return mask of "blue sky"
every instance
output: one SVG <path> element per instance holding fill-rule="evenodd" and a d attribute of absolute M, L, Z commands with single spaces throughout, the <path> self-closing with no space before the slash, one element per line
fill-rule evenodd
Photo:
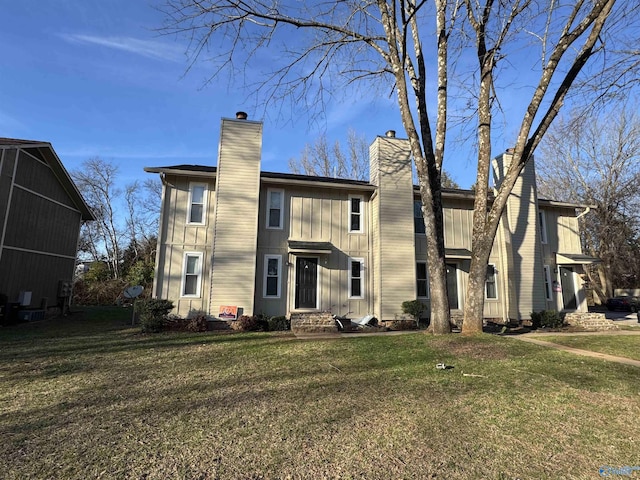
<path fill-rule="evenodd" d="M 247 92 L 235 91 L 226 83 L 203 85 L 209 72 L 202 63 L 185 75 L 188 62 L 184 47 L 174 38 L 159 35 L 155 30 L 162 24 L 163 16 L 147 2 L 130 0 L 19 0 L 0 0 L 3 22 L 0 32 L 0 53 L 4 62 L 0 79 L 0 136 L 50 141 L 68 170 L 74 170 L 87 158 L 98 156 L 119 166 L 121 179 L 126 182 L 136 178 L 146 178 L 142 167 L 181 163 L 215 164 L 221 117 L 234 117 L 237 110 L 248 111 L 250 120 L 264 120 L 263 170 L 286 172 L 288 159 L 299 155 L 305 144 L 313 141 L 324 127 L 330 140 L 343 140 L 350 126 L 370 140 L 389 129 L 402 130 L 398 115 L 391 100 L 358 105 L 330 106 L 326 122 L 312 129 L 306 119 L 287 124 L 266 118 L 256 118 L 253 103 L 247 99 Z"/>
<path fill-rule="evenodd" d="M 285 122 L 261 117 L 245 91 L 235 91 L 227 83 L 203 85 L 210 71 L 203 62 L 185 74 L 188 63 L 184 45 L 174 38 L 160 35 L 155 30 L 162 25 L 163 17 L 149 2 L 133 0 L 0 0 L 3 22 L 0 32 L 0 53 L 4 62 L 0 79 L 0 136 L 50 141 L 68 170 L 76 170 L 84 159 L 98 156 L 119 166 L 122 183 L 146 178 L 143 167 L 181 163 L 214 164 L 216 160 L 220 117 L 233 117 L 236 111 L 247 110 L 250 119 L 264 120 L 263 170 L 286 172 L 288 159 L 299 155 L 306 143 L 312 143 L 325 128 L 329 140 L 345 141 L 347 129 L 352 128 L 370 140 L 390 129 L 398 130 L 398 136 L 404 136 L 394 96 L 357 103 L 343 102 L 329 105 L 325 122 L 311 126 L 306 119 Z M 446 167 L 464 188 L 473 183 L 473 165 L 466 159 L 459 165 Z"/>

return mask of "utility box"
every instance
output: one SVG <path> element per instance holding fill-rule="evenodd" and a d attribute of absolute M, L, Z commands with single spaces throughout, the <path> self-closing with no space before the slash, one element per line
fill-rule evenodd
<path fill-rule="evenodd" d="M 18 301 L 21 306 L 28 306 L 31 304 L 32 292 L 30 291 L 20 291 Z"/>

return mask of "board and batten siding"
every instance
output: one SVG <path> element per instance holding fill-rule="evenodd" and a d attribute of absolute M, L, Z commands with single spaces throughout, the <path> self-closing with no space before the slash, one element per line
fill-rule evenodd
<path fill-rule="evenodd" d="M 220 306 L 227 305 L 237 306 L 240 314 L 253 315 L 254 311 L 260 178 L 260 167 L 262 140 L 262 123 L 247 120 L 223 119 L 221 126 L 214 219 L 214 235 L 210 293 L 210 314 L 217 316 Z"/>
<path fill-rule="evenodd" d="M 353 316 L 364 316 L 372 310 L 369 271 L 371 263 L 369 240 L 370 234 L 368 199 L 372 193 L 365 191 L 315 187 L 302 188 L 298 186 L 284 187 L 284 217 L 282 229 L 266 229 L 266 196 L 269 186 L 262 186 L 259 219 L 256 289 L 257 310 L 272 315 L 289 313 L 295 309 L 295 264 L 297 256 L 318 258 L 318 309 L 344 313 L 349 312 Z M 282 255 L 281 298 L 263 298 L 264 280 L 264 259 L 266 255 Z M 349 258 L 363 258 L 365 263 L 364 294 L 362 299 L 348 298 Z M 331 242 L 332 253 L 289 253 L 288 240 L 316 242 Z M 349 199 L 354 195 L 360 196 L 362 200 L 362 233 L 349 233 Z"/>
<path fill-rule="evenodd" d="M 213 221 L 215 189 L 215 180 L 210 178 L 168 175 L 165 179 L 163 190 L 162 218 L 156 264 L 156 273 L 154 289 L 156 297 L 174 301 L 174 313 L 181 316 L 186 316 L 192 311 L 198 310 L 207 311 L 211 254 L 213 239 Z M 183 297 L 181 289 L 184 258 L 186 252 L 197 252 L 203 254 L 201 289 L 199 297 Z M 204 225 L 188 224 L 187 219 L 189 207 L 189 191 L 191 183 L 206 184 L 206 208 L 204 212 Z"/>

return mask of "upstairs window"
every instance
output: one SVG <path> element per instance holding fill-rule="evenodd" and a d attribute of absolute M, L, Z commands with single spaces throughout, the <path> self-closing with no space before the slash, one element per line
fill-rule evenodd
<path fill-rule="evenodd" d="M 267 195 L 267 228 L 274 229 L 283 229 L 283 206 L 284 194 L 283 190 L 269 189 Z"/>
<path fill-rule="evenodd" d="M 361 196 L 350 196 L 349 199 L 349 232 L 354 233 L 360 233 L 363 231 L 362 218 L 362 206 L 363 200 Z"/>
<path fill-rule="evenodd" d="M 189 297 L 200 297 L 202 272 L 202 253 L 186 253 L 184 259 L 182 283 L 182 296 Z"/>
<path fill-rule="evenodd" d="M 351 258 L 349 261 L 349 298 L 364 298 L 363 290 L 364 280 L 364 259 L 360 258 Z"/>
<path fill-rule="evenodd" d="M 426 232 L 422 210 L 422 202 L 418 200 L 419 201 L 414 201 L 414 232 L 417 234 L 425 234 Z"/>
<path fill-rule="evenodd" d="M 427 262 L 417 262 L 416 267 L 417 294 L 417 298 L 429 298 L 429 288 L 428 279 Z"/>
<path fill-rule="evenodd" d="M 487 268 L 485 287 L 485 299 L 497 299 L 497 295 L 496 272 L 495 265 L 489 264 Z"/>
<path fill-rule="evenodd" d="M 206 209 L 206 193 L 207 189 L 205 184 L 199 184 L 191 183 L 189 190 L 189 198 L 188 221 L 189 224 L 204 224 L 205 213 Z"/>
<path fill-rule="evenodd" d="M 280 298 L 281 284 L 280 280 L 281 276 L 281 255 L 265 255 L 264 270 L 264 287 L 263 296 L 266 298 Z"/>
<path fill-rule="evenodd" d="M 543 210 L 539 210 L 538 212 L 541 243 L 546 244 L 547 242 L 547 231 L 546 218 L 545 211 Z"/>

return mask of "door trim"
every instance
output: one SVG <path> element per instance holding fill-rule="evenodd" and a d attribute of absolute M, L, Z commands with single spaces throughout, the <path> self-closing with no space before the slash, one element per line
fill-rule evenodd
<path fill-rule="evenodd" d="M 321 288 L 320 275 L 320 259 L 318 256 L 310 255 L 306 255 L 294 255 L 293 270 L 293 280 L 294 286 L 293 291 L 292 306 L 291 310 L 297 312 L 312 311 L 316 311 L 320 309 Z M 303 258 L 314 259 L 316 262 L 316 303 L 315 307 L 296 307 L 296 300 L 298 295 L 297 288 L 297 277 L 298 259 Z"/>

